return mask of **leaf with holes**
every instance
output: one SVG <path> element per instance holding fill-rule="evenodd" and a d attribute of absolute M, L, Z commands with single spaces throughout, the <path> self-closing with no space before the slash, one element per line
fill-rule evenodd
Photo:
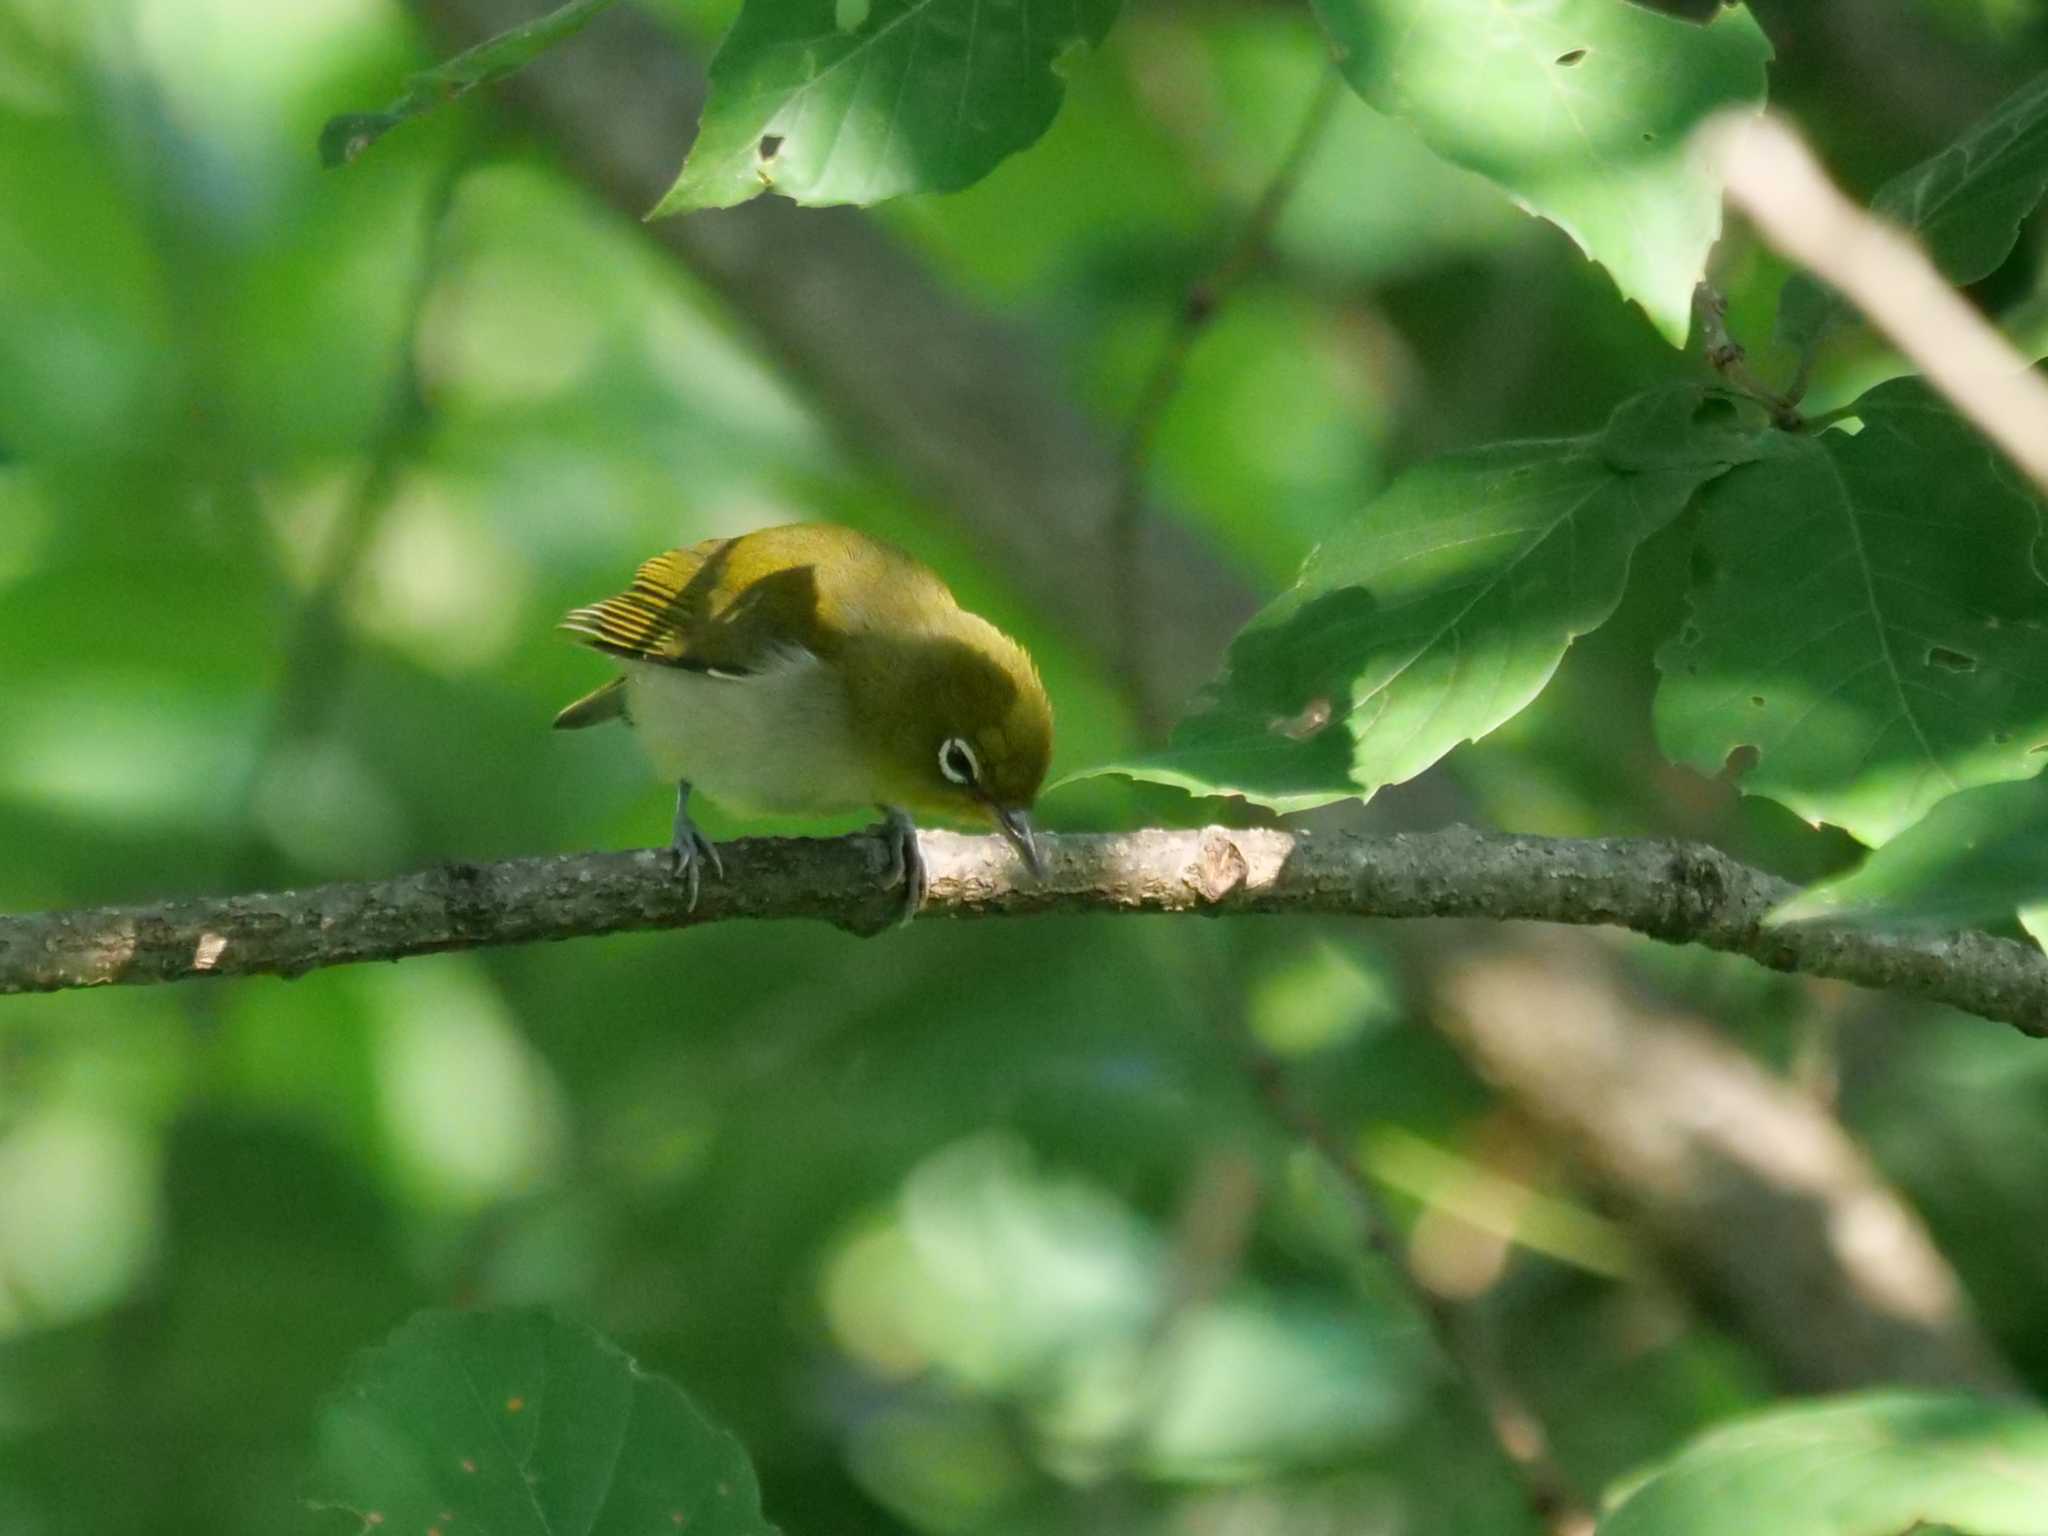
<path fill-rule="evenodd" d="M 1717 402 L 1686 386 L 1654 392 L 1622 406 L 1604 431 L 1582 437 L 1502 444 L 1419 466 L 1406 474 L 1312 555 L 1294 586 L 1254 619 L 1233 643 L 1225 671 L 1157 756 L 1086 770 L 1174 785 L 1198 794 L 1233 794 L 1288 812 L 1372 792 L 1423 771 L 1459 743 L 1492 731 L 1538 696 L 1573 639 L 1605 622 L 1619 601 L 1634 547 L 1677 516 L 1699 486 L 1753 452 L 1755 439 Z"/>
<path fill-rule="evenodd" d="M 2014 249 L 2023 220 L 2048 196 L 2048 75 L 2042 75 L 2018 91 L 1942 152 L 1888 182 L 1873 198 L 1872 209 L 1918 235 L 1943 273 L 1956 284 L 1971 284 L 1991 274 Z M 1782 340 L 1809 351 L 1852 310 L 1846 299 L 1811 276 L 1799 274 L 1785 283 L 1777 326 Z"/>
<path fill-rule="evenodd" d="M 1051 123 L 1063 95 L 1060 73 L 1071 51 L 1097 46 L 1113 21 L 1120 0 L 746 0 L 710 68 L 711 89 L 699 133 L 680 175 L 652 216 L 739 204 L 771 189 L 804 204 L 871 203 L 907 192 L 957 190 L 977 180 L 1007 156 L 1034 143 Z"/>
<path fill-rule="evenodd" d="M 1750 1536 L 1765 1529 L 1773 1536 L 1898 1536 L 1940 1525 L 2007 1536 L 2048 1536 L 2048 1416 L 2027 1404 L 1950 1394 L 1900 1392 L 1859 1395 L 1765 1411 L 1710 1431 L 1626 1489 L 1599 1522 L 1598 1536 Z"/>
<path fill-rule="evenodd" d="M 1715 175 L 1686 145 L 1693 127 L 1716 110 L 1761 107 L 1770 45 L 1745 9 L 1736 7 L 1702 26 L 1613 0 L 1552 0 L 1541 7 L 1490 0 L 1314 0 L 1314 8 L 1335 44 L 1345 78 L 1376 110 L 1408 120 L 1437 154 L 1491 178 L 1530 211 L 1558 225 L 1636 301 L 1674 345 L 1682 345 L 1689 331 L 1692 293 L 1721 225 L 1721 188 Z"/>
<path fill-rule="evenodd" d="M 1863 428 L 1808 437 L 1774 433 L 1763 457 L 1720 480 L 1705 496 L 1690 619 L 1658 656 L 1657 732 L 1668 756 L 1712 775 L 1745 748 L 1757 752 L 1741 788 L 1777 799 L 1811 821 L 1839 824 L 1868 844 L 1885 843 L 1946 795 L 1977 785 L 2031 776 L 2042 766 L 2034 748 L 2048 739 L 2048 583 L 2043 583 L 2040 509 L 2012 470 L 1920 380 L 1902 379 L 1878 387 L 1853 406 Z"/>
<path fill-rule="evenodd" d="M 601 1336 L 536 1308 L 490 1312 L 428 1312 L 417 1315 L 357 1363 L 349 1382 L 323 1406 L 318 1429 L 324 1494 L 315 1506 L 390 1531 L 490 1532 L 494 1536 L 607 1536 L 611 1533 L 688 1531 L 691 1536 L 776 1536 L 760 1514 L 756 1477 L 739 1442 L 704 1418 L 675 1385 L 643 1371 Z"/>
<path fill-rule="evenodd" d="M 1959 928 L 2011 921 L 2016 913 L 2048 906 L 2048 781 L 2038 778 L 1966 790 L 1939 801 L 1927 815 L 1874 852 L 1854 872 L 1810 888 L 1771 914 L 1777 922 L 1823 921 L 1864 926 Z"/>

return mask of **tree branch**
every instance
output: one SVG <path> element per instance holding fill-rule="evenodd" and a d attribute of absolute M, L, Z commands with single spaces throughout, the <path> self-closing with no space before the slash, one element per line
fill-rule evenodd
<path fill-rule="evenodd" d="M 1617 1212 L 1651 1240 L 1672 1277 L 1717 1317 L 1734 1323 L 1789 1390 L 1811 1392 L 1915 1384 L 1997 1393 L 2015 1391 L 2014 1375 L 1973 1319 L 1961 1282 L 1919 1219 L 1839 1122 L 1704 1021 L 1648 1007 L 1615 984 L 1584 946 L 1522 943 L 1450 956 L 1433 981 L 1434 1019 L 1477 1070 L 1557 1138 Z"/>
<path fill-rule="evenodd" d="M 1922 247 L 1904 231 L 1854 205 L 1835 187 L 1802 138 L 1788 125 L 1772 117 L 1719 118 L 1702 130 L 1704 145 L 1724 176 L 1728 199 L 1744 212 L 1769 244 L 1847 296 L 1969 421 L 2022 471 L 2039 491 L 2048 492 L 2048 384 L 2031 371 L 2031 363 L 1942 276 Z"/>
<path fill-rule="evenodd" d="M 1694 942 L 1772 967 L 1920 995 L 2048 1037 L 2048 958 L 2029 945 L 1984 934 L 1888 934 L 1818 924 L 1765 928 L 1763 917 L 1795 888 L 1704 845 L 1651 839 L 1551 839 L 1453 830 L 1379 838 L 1215 828 L 1046 837 L 1047 879 L 1031 882 L 1000 838 L 920 833 L 932 880 L 925 918 L 1097 913 L 1314 914 L 1388 918 L 1469 917 L 1621 926 L 1670 943 Z M 831 839 L 744 839 L 721 847 L 727 879 L 707 883 L 694 913 L 654 850 L 445 865 L 381 881 L 339 883 L 298 891 L 0 917 L 0 993 L 249 974 L 297 975 L 328 966 L 435 952 L 752 918 L 815 917 L 860 934 L 887 928 L 899 899 L 880 884 L 884 848 L 872 835 Z"/>

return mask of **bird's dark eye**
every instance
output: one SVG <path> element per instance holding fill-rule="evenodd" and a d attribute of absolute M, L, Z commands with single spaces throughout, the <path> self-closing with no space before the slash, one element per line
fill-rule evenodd
<path fill-rule="evenodd" d="M 979 777 L 979 765 L 971 747 L 963 739 L 955 737 L 944 740 L 939 751 L 939 764 L 942 774 L 951 782 L 965 786 L 977 784 Z"/>

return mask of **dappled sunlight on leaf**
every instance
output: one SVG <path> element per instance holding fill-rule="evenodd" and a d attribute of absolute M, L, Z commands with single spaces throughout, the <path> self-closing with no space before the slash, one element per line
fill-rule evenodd
<path fill-rule="evenodd" d="M 232 826 L 242 811 L 223 791 L 239 779 L 250 720 L 246 709 L 227 710 L 204 690 L 177 693 L 163 685 L 102 674 L 90 695 L 29 685 L 8 690 L 8 730 L 0 736 L 0 794 L 110 824 Z"/>
<path fill-rule="evenodd" d="M 559 1170 L 564 1152 L 567 1111 L 554 1076 L 517 1032 L 514 1021 L 472 958 L 444 958 L 413 967 L 407 975 L 378 971 L 365 983 L 381 1025 L 376 1054 L 385 1136 L 399 1172 L 416 1197 L 432 1207 L 473 1208 L 528 1191 Z"/>
<path fill-rule="evenodd" d="M 1888 1536 L 1938 1523 L 2021 1536 L 2048 1534 L 2048 1417 L 2028 1406 L 1954 1395 L 1872 1394 L 1762 1412 L 1711 1431 L 1625 1492 L 1600 1525 L 1601 1536 L 1666 1536 L 1679 1530 L 1703 1536 L 1739 1536 L 1755 1530 L 1759 1510 L 1771 1510 L 1772 1529 L 1786 1536 Z"/>
<path fill-rule="evenodd" d="M 1370 105 L 1411 122 L 1438 153 L 1491 178 L 1526 207 L 1560 226 L 1638 302 L 1669 341 L 1681 345 L 1689 332 L 1692 292 L 1720 226 L 1719 187 L 1687 148 L 1689 132 L 1716 109 L 1762 105 L 1770 45 L 1740 6 L 1707 27 L 1695 27 L 1611 0 L 1564 0 L 1538 7 L 1469 0 L 1316 0 L 1347 78 Z"/>
<path fill-rule="evenodd" d="M 738 204 L 770 190 L 809 204 L 870 203 L 909 191 L 954 189 L 967 185 L 1042 135 L 1061 102 L 1061 75 L 1081 46 L 1099 44 L 1118 8 L 1118 0 L 876 0 L 864 6 L 842 5 L 840 0 L 749 0 L 710 65 L 712 91 L 688 160 L 655 216 Z"/>
<path fill-rule="evenodd" d="M 1462 742 L 1488 733 L 1533 701 L 1574 639 L 1603 623 L 1618 604 L 1634 547 L 1676 517 L 1697 489 L 1752 453 L 1752 442 L 1694 389 L 1654 391 L 1617 409 L 1606 431 L 1583 437 L 1502 444 L 1417 466 L 1318 547 L 1296 582 L 1237 636 L 1225 668 L 1159 754 L 1096 769 L 1212 794 L 1235 794 L 1280 811 L 1302 810 L 1406 781 Z"/>
<path fill-rule="evenodd" d="M 842 1244 L 824 1272 L 827 1311 L 841 1344 L 885 1380 L 953 1382 L 981 1397 L 1012 1398 L 1028 1409 L 1049 1462 L 1074 1478 L 1093 1479 L 1128 1455 L 1162 1478 L 1231 1478 L 1317 1462 L 1386 1433 L 1412 1406 L 1415 1354 L 1406 1324 L 1375 1330 L 1353 1301 L 1307 1294 L 1270 1295 L 1248 1285 L 1176 1313 L 1174 1257 L 1150 1226 L 1106 1194 L 1077 1179 L 1042 1172 L 1021 1142 L 992 1135 L 946 1148 L 910 1175 L 894 1217 L 865 1226 Z"/>
<path fill-rule="evenodd" d="M 122 1302 L 141 1279 L 155 1252 L 160 1222 L 156 1140 L 127 1118 L 52 1107 L 17 1120 L 0 1135 L 0 1338 L 23 1330 L 53 1328 Z"/>
<path fill-rule="evenodd" d="M 1977 434 L 1923 383 L 1899 379 L 1859 400 L 1860 433 L 1771 434 L 1765 455 L 1706 492 L 1689 618 L 1658 656 L 1657 732 L 1666 753 L 1703 773 L 1716 774 L 1738 748 L 1755 747 L 1757 760 L 1740 781 L 1745 791 L 1773 796 L 1804 817 L 1839 825 L 1867 843 L 1885 842 L 1950 793 L 1980 784 L 2032 776 L 2042 765 L 2033 748 L 2048 738 L 2048 579 L 2044 579 L 2040 506 Z"/>
<path fill-rule="evenodd" d="M 415 479 L 407 483 L 382 521 L 349 606 L 354 621 L 369 634 L 397 646 L 428 671 L 460 674 L 488 666 L 522 641 L 532 620 L 532 575 L 523 559 L 502 539 L 481 508 L 443 482 Z"/>

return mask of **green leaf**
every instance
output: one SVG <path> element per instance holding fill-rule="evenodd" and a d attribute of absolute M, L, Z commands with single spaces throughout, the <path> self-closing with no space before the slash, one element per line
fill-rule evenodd
<path fill-rule="evenodd" d="M 1815 921 L 1891 927 L 1921 926 L 1955 928 L 2010 921 L 2018 910 L 2048 902 L 2048 782 L 2036 779 L 1990 785 L 1955 794 L 1937 803 L 1926 816 L 1873 853 L 1852 873 L 1810 888 L 1772 914 L 1773 922 Z"/>
<path fill-rule="evenodd" d="M 2019 90 L 1947 148 L 1885 184 L 1872 199 L 1872 209 L 1916 233 L 1941 271 L 1960 286 L 1990 275 L 2014 249 L 2022 222 L 2048 194 L 2048 74 Z M 1846 298 L 1811 276 L 1799 273 L 1785 283 L 1777 327 L 1783 341 L 1809 351 L 1852 310 Z"/>
<path fill-rule="evenodd" d="M 1709 1432 L 1634 1486 L 1599 1523 L 1599 1536 L 1855 1536 L 1899 1536 L 1937 1523 L 2007 1536 L 2048 1536 L 2048 1416 L 2024 1405 L 1955 1395 L 1884 1392 L 1766 1411 Z"/>
<path fill-rule="evenodd" d="M 1035 142 L 1051 123 L 1064 93 L 1059 73 L 1072 49 L 1097 46 L 1116 16 L 1117 0 L 747 0 L 709 69 L 711 89 L 697 139 L 677 180 L 650 217 L 741 203 L 771 189 L 804 204 L 871 203 L 908 192 L 957 190 L 976 181 L 1007 156 Z"/>
<path fill-rule="evenodd" d="M 1157 756 L 1090 770 L 1175 785 L 1197 794 L 1236 794 L 1283 812 L 1305 809 L 1411 778 L 1461 742 L 1493 730 L 1537 697 L 1573 639 L 1605 622 L 1620 599 L 1633 548 L 1676 516 L 1701 484 L 1754 451 L 1754 441 L 1722 404 L 1686 386 L 1655 392 L 1624 405 L 1603 432 L 1581 437 L 1502 444 L 1425 464 L 1408 472 L 1311 556 L 1294 586 L 1256 617 L 1234 641 L 1225 671 Z"/>
<path fill-rule="evenodd" d="M 2012 470 L 1922 382 L 1905 378 L 1882 385 L 1853 406 L 1863 430 L 1772 436 L 1764 456 L 1722 479 L 1705 496 L 1690 621 L 1660 653 L 1655 725 L 1666 754 L 1706 774 L 1719 773 L 1740 748 L 1759 753 L 1741 788 L 1777 799 L 1810 821 L 1834 823 L 1870 844 L 1884 843 L 1950 793 L 1981 784 L 2031 776 L 2042 765 L 2032 748 L 2048 737 L 2048 584 L 2043 584 L 2038 507 Z"/>
<path fill-rule="evenodd" d="M 382 112 L 346 114 L 331 118 L 322 128 L 318 147 L 322 163 L 330 168 L 351 163 L 387 132 L 479 86 L 495 82 L 519 70 L 549 48 L 577 32 L 615 0 L 570 0 L 557 9 L 477 44 L 436 67 L 409 77 L 406 94 Z"/>
<path fill-rule="evenodd" d="M 1692 294 L 1721 223 L 1720 183 L 1686 144 L 1693 127 L 1714 111 L 1762 104 L 1770 45 L 1744 8 L 1727 11 L 1704 27 L 1613 0 L 1555 0 L 1540 7 L 1489 0 L 1313 0 L 1349 83 L 1377 110 L 1409 120 L 1437 154 L 1491 178 L 1530 211 L 1558 225 L 1636 301 L 1673 345 L 1682 345 L 1690 329 Z M 1370 195 L 1370 171 L 1362 170 L 1361 195 Z"/>
<path fill-rule="evenodd" d="M 775 1536 L 760 1514 L 757 1480 L 739 1442 L 704 1418 L 674 1384 L 644 1372 L 600 1335 L 536 1308 L 498 1312 L 421 1312 L 358 1362 L 347 1385 L 325 1403 L 318 1426 L 325 1496 L 316 1502 L 388 1531 L 490 1532 L 494 1536 L 607 1536 L 685 1530 L 693 1536 Z"/>

